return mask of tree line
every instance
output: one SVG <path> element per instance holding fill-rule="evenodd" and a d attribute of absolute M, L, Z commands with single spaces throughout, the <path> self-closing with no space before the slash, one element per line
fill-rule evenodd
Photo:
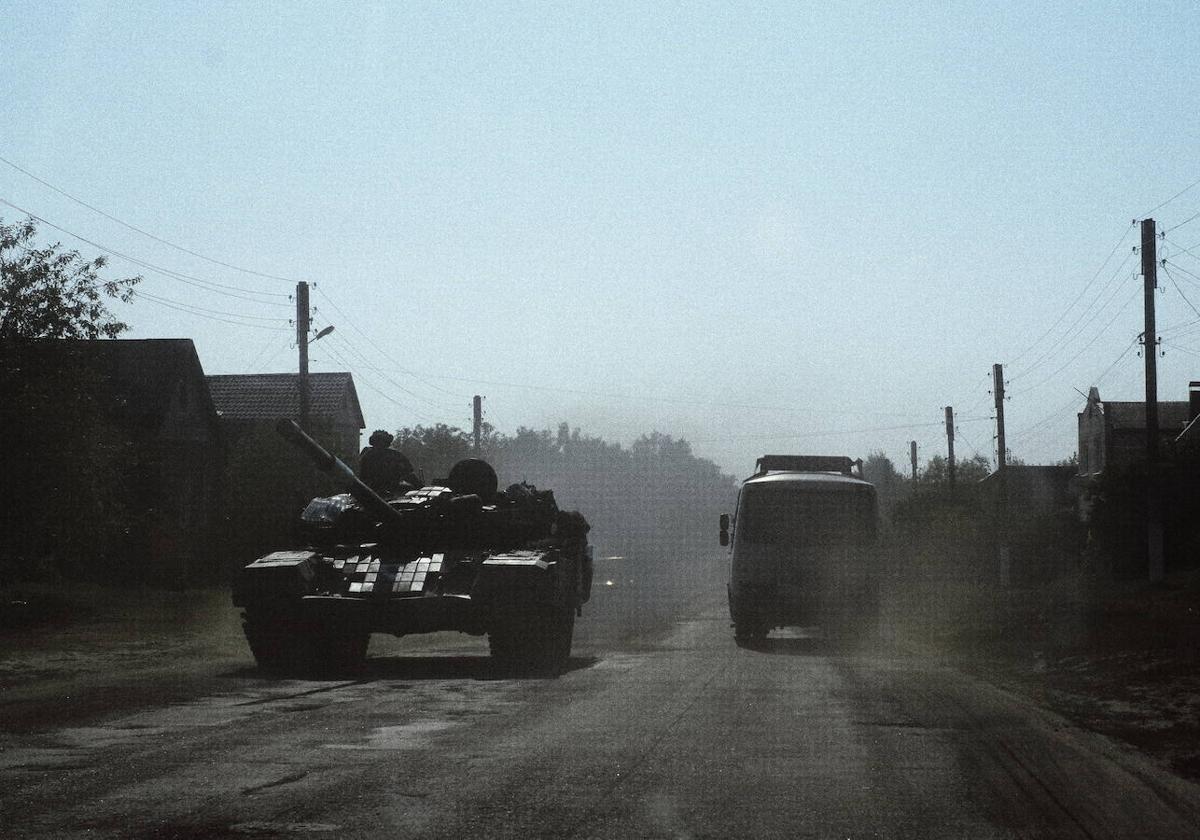
<path fill-rule="evenodd" d="M 720 513 L 732 511 L 738 484 L 711 461 L 694 455 L 688 442 L 657 431 L 643 435 L 627 447 L 587 434 L 562 422 L 556 430 L 520 428 L 512 435 L 503 434 L 484 423 L 478 452 L 474 451 L 472 434 L 462 429 L 444 424 L 400 428 L 392 446 L 405 454 L 429 483 L 443 478 L 460 458 L 481 457 L 495 467 L 502 486 L 524 481 L 554 492 L 560 508 L 580 510 L 592 526 L 591 539 L 601 553 L 645 560 L 683 563 L 715 556 L 717 519 Z"/>

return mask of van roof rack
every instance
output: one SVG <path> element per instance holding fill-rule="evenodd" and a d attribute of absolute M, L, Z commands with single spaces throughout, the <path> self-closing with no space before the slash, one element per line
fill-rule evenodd
<path fill-rule="evenodd" d="M 756 461 L 756 473 L 774 471 L 835 472 L 847 475 L 854 475 L 853 471 L 856 466 L 860 477 L 862 472 L 862 461 L 843 456 L 811 455 L 763 455 Z"/>

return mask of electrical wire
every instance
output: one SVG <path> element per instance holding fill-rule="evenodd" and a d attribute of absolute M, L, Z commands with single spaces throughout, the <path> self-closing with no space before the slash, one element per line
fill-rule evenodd
<path fill-rule="evenodd" d="M 1200 184 L 1200 178 L 1177 193 L 1153 208 L 1140 216 L 1139 218 L 1144 219 L 1148 218 L 1155 212 L 1175 200 Z"/>
<path fill-rule="evenodd" d="M 1195 314 L 1200 318 L 1200 312 L 1185 294 L 1164 260 L 1163 265 L 1163 269 L 1183 299 Z"/>
<path fill-rule="evenodd" d="M 1051 381 L 1060 373 L 1073 363 L 1101 337 L 1106 334 L 1108 329 L 1124 311 L 1141 290 L 1134 289 L 1132 294 L 1125 301 L 1110 320 L 1094 337 L 1066 362 L 1047 377 L 1036 384 L 1019 392 L 1013 396 L 1026 394 L 1041 387 Z"/>
<path fill-rule="evenodd" d="M 1200 276 L 1177 264 L 1169 260 L 1165 260 L 1164 263 L 1187 275 L 1193 279 L 1187 282 L 1200 281 Z"/>
<path fill-rule="evenodd" d="M 830 430 L 793 434 L 778 434 L 735 436 L 726 436 L 718 438 L 697 439 L 689 440 L 691 444 L 706 443 L 712 443 L 743 440 L 786 440 L 874 433 L 880 432 L 897 431 L 944 426 L 944 421 L 869 428 Z M 986 420 L 990 421 L 992 417 L 977 417 L 973 418 L 956 419 L 956 423 L 980 422 Z"/>
<path fill-rule="evenodd" d="M 1180 253 L 1185 253 L 1194 258 L 1200 259 L 1200 254 L 1196 254 L 1196 249 L 1200 247 L 1200 243 L 1189 247 L 1184 247 L 1170 239 L 1167 239 L 1164 235 L 1163 241 L 1179 249 Z"/>
<path fill-rule="evenodd" d="M 0 197 L 0 203 L 12 208 L 50 227 L 106 253 L 145 269 L 213 293 L 251 301 L 263 305 L 290 306 L 286 303 L 260 300 L 250 295 L 257 295 L 273 297 L 288 297 L 281 293 L 259 292 L 203 279 L 172 270 L 126 254 L 77 234 L 69 230 Z"/>
<path fill-rule="evenodd" d="M 147 300 L 147 301 L 166 308 L 194 315 L 210 320 L 238 326 L 271 331 L 282 332 L 288 331 L 288 327 L 273 327 L 261 324 L 253 324 L 235 320 L 231 318 L 210 314 L 189 305 L 171 301 L 136 290 L 132 293 L 135 298 Z"/>
<path fill-rule="evenodd" d="M 1043 334 L 1008 362 L 1009 366 L 1015 366 L 1017 362 L 1053 332 L 1062 321 L 1079 302 L 1099 277 L 1118 250 L 1128 237 L 1136 223 L 1132 223 L 1124 231 L 1109 253 L 1096 271 L 1088 281 L 1078 295 L 1067 307 Z"/>
<path fill-rule="evenodd" d="M 436 418 L 401 402 L 374 384 L 369 376 L 364 376 L 360 370 L 358 374 L 358 380 L 369 389 L 375 392 L 394 405 L 415 416 L 428 422 L 436 422 Z M 326 351 L 348 370 L 352 370 L 354 366 L 332 347 L 327 347 Z"/>
<path fill-rule="evenodd" d="M 280 346 L 268 357 L 263 361 L 256 372 L 261 373 L 265 372 L 272 362 L 278 357 L 280 353 L 292 346 L 291 339 L 287 340 Z"/>
<path fill-rule="evenodd" d="M 1094 304 L 1103 298 L 1119 276 L 1125 265 L 1134 253 L 1130 251 L 1093 300 L 1079 315 L 1068 328 L 1061 340 L 1051 345 L 1030 365 L 1010 376 L 1011 381 L 1017 381 L 1039 367 L 1059 349 L 1064 348 L 1077 338 L 1100 314 L 1111 302 L 1116 292 L 1088 318 Z"/>
<path fill-rule="evenodd" d="M 1191 222 L 1200 217 L 1200 212 L 1197 212 L 1184 221 L 1162 231 L 1160 235 L 1165 237 L 1165 235 Z"/>
<path fill-rule="evenodd" d="M 247 362 L 244 365 L 244 369 L 252 371 L 256 369 L 256 365 L 266 356 L 267 352 L 273 348 L 277 348 L 279 341 L 277 336 L 271 336 L 262 346 L 258 352 Z M 278 351 L 273 355 L 277 355 Z"/>
<path fill-rule="evenodd" d="M 1030 426 L 1016 432 L 1011 438 L 1011 442 L 1021 442 L 1026 444 L 1043 436 L 1039 431 L 1078 403 L 1078 398 L 1073 397 L 1070 402 Z M 1135 336 L 1099 376 L 1092 380 L 1093 386 L 1099 386 L 1137 344 L 1138 340 Z"/>
<path fill-rule="evenodd" d="M 1164 341 L 1163 346 L 1169 347 L 1193 356 L 1200 357 L 1200 352 L 1190 348 L 1171 342 Z"/>
<path fill-rule="evenodd" d="M 330 337 L 336 340 L 350 352 L 359 358 L 364 366 L 398 390 L 418 400 L 441 410 L 447 410 L 446 406 L 430 399 L 406 387 L 391 377 L 381 368 L 373 364 L 369 358 L 343 336 L 334 332 Z"/>
<path fill-rule="evenodd" d="M 415 378 L 437 391 L 459 398 L 465 398 L 465 395 L 443 388 L 432 382 L 426 377 L 412 370 L 405 367 L 375 341 L 351 319 L 343 309 L 325 293 L 321 285 L 315 285 L 317 293 L 326 300 L 348 325 L 361 335 L 374 349 L 395 366 L 397 370 Z"/>
<path fill-rule="evenodd" d="M 295 281 L 283 276 L 269 274 L 245 268 L 213 258 L 162 238 L 141 228 L 126 222 L 90 204 L 43 179 L 31 172 L 0 156 L 0 162 L 5 164 L 55 192 L 119 225 L 149 238 L 154 241 L 216 265 L 250 275 L 295 283 Z"/>

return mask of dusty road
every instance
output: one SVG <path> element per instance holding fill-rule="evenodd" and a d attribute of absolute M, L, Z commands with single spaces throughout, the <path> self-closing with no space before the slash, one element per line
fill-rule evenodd
<path fill-rule="evenodd" d="M 762 651 L 735 648 L 716 590 L 679 602 L 673 622 L 631 633 L 628 615 L 599 605 L 581 622 L 572 671 L 558 680 L 492 680 L 482 641 L 454 635 L 374 642 L 368 672 L 356 681 L 311 682 L 262 680 L 237 651 L 172 671 L 147 671 L 122 688 L 111 686 L 56 724 L 56 708 L 70 708 L 68 681 L 56 699 L 9 691 L 0 707 L 0 835 L 7 837 L 401 837 L 624 838 L 634 837 L 1179 838 L 1200 836 L 1200 787 L 1174 778 L 1131 751 L 945 667 L 884 644 L 845 650 L 797 632 L 771 641 Z"/>

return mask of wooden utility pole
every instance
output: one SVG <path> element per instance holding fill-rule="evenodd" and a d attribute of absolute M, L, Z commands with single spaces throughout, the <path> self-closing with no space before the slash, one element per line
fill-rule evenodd
<path fill-rule="evenodd" d="M 1144 324 L 1143 343 L 1145 367 L 1145 395 L 1147 486 L 1147 526 L 1148 576 L 1154 583 L 1163 579 L 1165 571 L 1163 552 L 1163 526 L 1157 488 L 1159 448 L 1159 423 L 1157 393 L 1157 359 L 1158 347 L 1155 318 L 1155 293 L 1157 286 L 1156 225 L 1154 219 L 1144 219 L 1141 223 L 1141 257 L 1144 286 Z"/>
<path fill-rule="evenodd" d="M 1004 415 L 1004 391 L 1003 368 L 1001 364 L 993 364 L 993 372 L 994 386 L 993 391 L 995 400 L 997 438 L 997 471 L 1003 474 L 1007 465 L 1006 454 L 1005 424 Z"/>
<path fill-rule="evenodd" d="M 478 458 L 481 448 L 482 420 L 482 396 L 476 394 L 473 398 L 473 449 L 474 453 Z"/>
<path fill-rule="evenodd" d="M 954 430 L 953 409 L 950 405 L 945 408 L 945 418 L 948 452 L 948 462 L 947 460 L 949 486 L 952 490 L 955 487 L 956 479 L 956 471 L 954 447 Z"/>
<path fill-rule="evenodd" d="M 309 288 L 307 282 L 298 282 L 296 289 L 296 332 L 299 355 L 299 370 L 298 385 L 299 407 L 298 425 L 306 434 L 310 434 L 310 393 L 308 339 L 310 328 Z"/>
<path fill-rule="evenodd" d="M 918 450 L 916 441 L 910 441 L 910 451 L 911 471 L 912 479 L 915 481 L 918 475 Z"/>
<path fill-rule="evenodd" d="M 999 577 L 1001 586 L 1008 587 L 1010 580 L 1010 555 L 1008 541 L 1008 476 L 1004 413 L 1004 389 L 1003 366 L 997 362 L 993 367 L 993 392 L 995 400 L 997 440 L 998 519 L 998 529 L 997 540 L 999 560 Z"/>

